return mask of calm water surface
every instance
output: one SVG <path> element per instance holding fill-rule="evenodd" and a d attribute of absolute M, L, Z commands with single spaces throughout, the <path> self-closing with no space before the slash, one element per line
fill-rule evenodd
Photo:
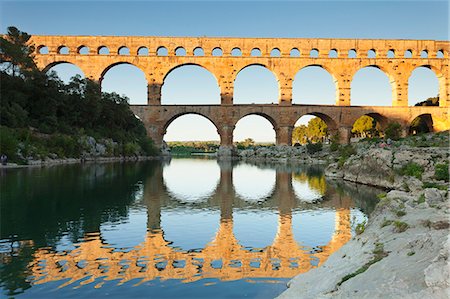
<path fill-rule="evenodd" d="M 356 224 L 364 220 L 375 204 L 377 191 L 367 187 L 326 180 L 319 167 L 221 162 L 208 159 L 173 159 L 166 161 L 56 166 L 46 168 L 10 169 L 1 171 L 1 200 L 0 271 L 1 297 L 33 298 L 273 298 L 282 292 L 290 278 L 318 266 L 352 237 Z"/>

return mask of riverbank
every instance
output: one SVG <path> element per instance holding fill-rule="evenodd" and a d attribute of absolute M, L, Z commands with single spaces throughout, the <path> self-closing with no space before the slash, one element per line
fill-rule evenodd
<path fill-rule="evenodd" d="M 29 167 L 38 167 L 51 166 L 71 164 L 94 163 L 122 162 L 133 161 L 137 161 L 158 160 L 166 158 L 162 156 L 127 156 L 123 157 L 99 157 L 77 158 L 51 159 L 40 160 L 36 160 L 28 161 L 28 164 L 7 163 L 7 165 L 0 165 L 0 169 L 26 168 Z"/>
<path fill-rule="evenodd" d="M 374 211 L 369 217 L 367 224 L 362 224 L 358 234 L 330 257 L 325 263 L 309 272 L 297 276 L 290 281 L 288 290 L 281 294 L 278 298 L 447 298 L 450 292 L 449 253 L 450 248 L 449 233 L 449 207 L 448 162 L 449 158 L 448 145 L 448 132 L 441 134 L 430 134 L 419 137 L 412 137 L 390 145 L 376 146 L 358 145 L 356 154 L 330 164 L 325 171 L 326 176 L 364 184 L 382 187 L 388 190 L 386 194 L 380 194 L 381 199 Z"/>

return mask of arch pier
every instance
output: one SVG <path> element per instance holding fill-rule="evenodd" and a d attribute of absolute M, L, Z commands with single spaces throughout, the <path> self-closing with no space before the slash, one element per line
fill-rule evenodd
<path fill-rule="evenodd" d="M 277 145 L 287 145 L 291 143 L 290 137 L 295 120 L 305 114 L 322 115 L 336 123 L 331 132 L 339 132 L 341 142 L 348 142 L 353 122 L 362 115 L 376 114 L 390 122 L 395 121 L 400 123 L 406 135 L 412 120 L 421 115 L 430 114 L 434 131 L 450 129 L 449 111 L 450 103 L 450 73 L 449 62 L 450 42 L 431 40 L 331 39 L 275 38 L 220 38 L 198 37 L 147 37 L 115 36 L 34 36 L 29 41 L 36 46 L 35 61 L 40 69 L 46 69 L 59 63 L 71 63 L 79 67 L 87 77 L 100 83 L 106 70 L 117 64 L 131 64 L 142 70 L 147 81 L 147 105 L 133 105 L 132 109 L 143 121 L 151 138 L 160 146 L 168 120 L 179 114 L 196 113 L 209 118 L 216 126 L 221 137 L 221 147 L 232 149 L 232 132 L 236 123 L 241 117 L 251 114 L 257 114 L 266 117 L 274 125 Z M 220 93 L 220 105 L 161 105 L 161 91 L 166 77 L 172 70 L 185 65 L 196 65 L 204 68 L 216 78 Z M 235 105 L 233 100 L 235 80 L 241 71 L 251 65 L 259 65 L 273 73 L 278 83 L 278 104 Z M 292 93 L 293 81 L 297 73 L 308 66 L 317 66 L 326 70 L 334 80 L 336 92 L 334 105 L 302 105 L 292 104 Z M 376 107 L 368 106 L 351 106 L 351 84 L 355 74 L 364 67 L 376 67 L 388 76 L 392 91 L 391 106 Z M 439 107 L 408 107 L 408 81 L 413 71 L 423 66 L 433 71 L 439 81 Z M 420 55 L 425 51 L 427 55 Z"/>

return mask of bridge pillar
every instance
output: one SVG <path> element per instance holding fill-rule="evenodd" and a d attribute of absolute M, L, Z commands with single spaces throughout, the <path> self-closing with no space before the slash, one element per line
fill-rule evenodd
<path fill-rule="evenodd" d="M 220 146 L 217 154 L 219 158 L 230 158 L 236 155 L 236 152 L 233 143 L 233 133 L 235 126 L 231 125 L 225 125 L 221 127 L 217 130 L 217 131 L 220 136 Z"/>
<path fill-rule="evenodd" d="M 283 74 L 284 75 L 280 74 L 278 75 L 279 79 L 279 86 L 280 90 L 279 97 L 279 105 L 292 105 L 292 83 L 293 79 Z"/>
<path fill-rule="evenodd" d="M 234 81 L 230 78 L 225 78 L 219 82 L 221 100 L 221 104 L 224 105 L 232 105 L 233 103 L 233 98 L 234 88 L 232 82 Z"/>
<path fill-rule="evenodd" d="M 161 91 L 162 83 L 150 83 L 149 85 L 148 83 L 147 94 L 147 104 L 150 105 L 161 105 Z"/>
<path fill-rule="evenodd" d="M 292 143 L 292 136 L 293 126 L 281 126 L 276 129 L 276 145 L 291 145 Z"/>
<path fill-rule="evenodd" d="M 392 97 L 392 106 L 396 106 L 407 107 L 408 105 L 408 81 L 409 77 L 406 75 L 401 75 L 394 79 L 392 78 L 391 77 Z M 404 72 L 408 74 L 410 73 L 408 72 Z"/>
<path fill-rule="evenodd" d="M 442 107 L 450 107 L 450 81 L 448 73 L 450 72 L 447 68 L 447 75 L 445 75 L 439 78 L 439 106 Z"/>
<path fill-rule="evenodd" d="M 350 76 L 346 74 L 340 74 L 336 80 L 335 82 L 336 88 L 336 105 L 339 106 L 350 106 L 351 104 L 351 76 Z"/>
<path fill-rule="evenodd" d="M 339 136 L 339 143 L 342 144 L 348 144 L 350 143 L 351 133 L 351 127 L 340 127 L 338 128 Z"/>

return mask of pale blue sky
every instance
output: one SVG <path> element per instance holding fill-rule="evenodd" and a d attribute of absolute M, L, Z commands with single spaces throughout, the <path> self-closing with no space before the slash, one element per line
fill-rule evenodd
<path fill-rule="evenodd" d="M 269 37 L 381 38 L 448 40 L 448 27 L 449 6 L 447 1 L 294 1 L 287 2 L 275 1 L 232 1 L 228 2 L 214 1 L 193 2 L 189 1 L 60 1 L 56 2 L 35 0 L 31 1 L 1 1 L 1 22 L 2 32 L 6 32 L 6 27 L 12 25 L 31 34 L 80 35 L 204 36 Z M 219 103 L 218 87 L 214 77 L 203 69 L 192 67 L 179 68 L 168 77 L 163 88 L 163 104 Z M 254 66 L 240 73 L 235 83 L 235 103 L 276 102 L 278 93 L 276 80 L 268 70 Z M 293 84 L 293 103 L 333 104 L 335 95 L 334 85 L 329 74 L 320 68 L 311 67 L 298 73 Z M 369 68 L 358 71 L 352 83 L 352 105 L 388 105 L 392 101 L 389 80 L 381 71 Z M 146 82 L 141 71 L 130 66 L 121 65 L 111 69 L 106 75 L 102 85 L 103 91 L 113 91 L 129 96 L 132 104 L 146 102 Z M 209 140 L 218 139 L 215 127 L 204 118 L 189 115 L 177 119 L 169 127 L 164 140 Z M 417 69 L 411 77 L 409 93 L 410 105 L 438 94 L 437 79 L 429 69 Z M 275 135 L 269 122 L 257 116 L 249 116 L 238 123 L 235 132 L 235 141 L 250 137 L 258 141 L 274 141 Z M 63 78 L 77 73 L 76 67 L 61 65 L 54 68 Z"/>

